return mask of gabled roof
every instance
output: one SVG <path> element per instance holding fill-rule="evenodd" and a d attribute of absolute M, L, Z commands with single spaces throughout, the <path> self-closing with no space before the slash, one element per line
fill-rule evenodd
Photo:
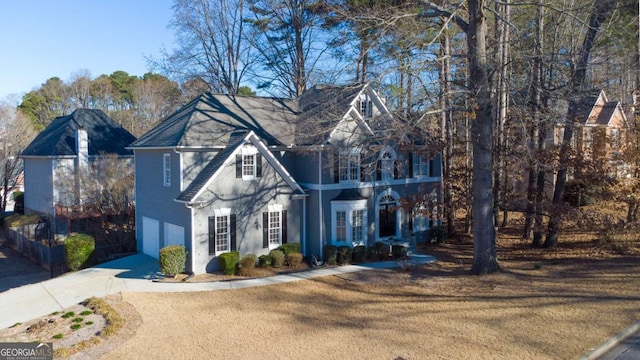
<path fill-rule="evenodd" d="M 250 96 L 234 96 L 219 94 L 203 94 L 170 116 L 129 146 L 133 148 L 174 147 L 180 148 L 224 146 L 228 144 L 232 133 L 243 130 L 252 131 L 269 146 L 312 145 L 324 143 L 331 132 L 348 114 L 356 97 L 366 89 L 367 84 L 351 86 L 317 85 L 312 88 L 296 99 L 286 99 Z"/>
<path fill-rule="evenodd" d="M 104 154 L 132 155 L 131 151 L 126 149 L 127 145 L 137 139 L 119 124 L 106 115 L 102 110 L 94 109 L 77 109 L 72 114 L 55 118 L 24 150 L 20 156 L 24 157 L 33 156 L 76 156 L 76 131 L 82 127 L 87 131 L 88 141 L 88 155 L 94 155 Z"/>
<path fill-rule="evenodd" d="M 200 196 L 206 188 L 217 176 L 222 168 L 228 163 L 235 160 L 235 156 L 244 144 L 251 143 L 256 147 L 263 157 L 276 171 L 294 191 L 297 194 L 304 194 L 304 190 L 299 185 L 256 135 L 253 131 L 238 131 L 231 134 L 228 145 L 210 161 L 181 194 L 175 200 L 179 202 L 192 203 L 197 203 Z"/>
<path fill-rule="evenodd" d="M 289 145 L 293 143 L 293 128 L 295 124 L 296 110 L 295 101 L 275 98 L 244 96 L 233 96 L 207 93 L 200 96 L 167 118 L 131 145 L 132 148 L 143 147 L 175 147 L 182 148 L 224 145 L 229 142 L 231 133 L 241 130 L 248 130 L 253 131 L 270 145 Z"/>
<path fill-rule="evenodd" d="M 593 115 L 588 118 L 586 122 L 587 125 L 609 125 L 620 103 L 616 101 L 608 101 L 602 105 L 598 105 L 594 106 L 594 110 Z"/>

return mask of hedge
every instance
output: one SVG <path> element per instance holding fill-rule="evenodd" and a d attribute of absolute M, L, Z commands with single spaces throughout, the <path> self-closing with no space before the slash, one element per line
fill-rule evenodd
<path fill-rule="evenodd" d="M 282 267 L 285 263 L 285 257 L 284 252 L 278 249 L 274 249 L 269 252 L 269 256 L 271 257 L 272 261 L 271 263 L 273 267 L 277 268 Z"/>
<path fill-rule="evenodd" d="M 71 236 L 64 241 L 64 247 L 67 266 L 71 271 L 75 271 L 93 266 L 95 262 L 94 258 L 95 242 L 94 238 L 90 235 L 86 234 L 76 234 Z"/>
<path fill-rule="evenodd" d="M 226 275 L 235 275 L 237 266 L 239 262 L 239 252 L 235 251 L 224 253 L 218 256 L 218 261 L 220 270 Z"/>
<path fill-rule="evenodd" d="M 339 246 L 337 250 L 337 261 L 339 265 L 347 265 L 350 263 L 351 259 L 351 254 L 352 250 L 351 247 L 347 246 Z"/>
<path fill-rule="evenodd" d="M 159 254 L 160 271 L 166 276 L 173 277 L 181 273 L 185 270 L 186 258 L 186 251 L 184 245 L 171 245 L 160 249 Z"/>
<path fill-rule="evenodd" d="M 323 259 L 326 264 L 331 265 L 336 265 L 337 263 L 337 252 L 338 250 L 336 246 L 332 245 L 327 245 L 323 247 Z"/>
<path fill-rule="evenodd" d="M 287 244 L 282 244 L 279 248 L 285 255 L 285 256 L 291 253 L 299 253 L 301 252 L 300 243 L 289 243 Z"/>
<path fill-rule="evenodd" d="M 254 276 L 256 272 L 255 273 L 255 268 L 257 260 L 256 255 L 252 254 L 248 254 L 241 257 L 239 265 L 238 274 L 242 276 Z"/>

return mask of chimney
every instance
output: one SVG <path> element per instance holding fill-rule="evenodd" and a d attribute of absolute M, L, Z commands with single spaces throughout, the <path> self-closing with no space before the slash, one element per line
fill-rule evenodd
<path fill-rule="evenodd" d="M 86 171 L 88 164 L 88 137 L 86 129 L 81 126 L 76 130 L 76 143 L 77 165 L 77 169 L 82 171 Z"/>

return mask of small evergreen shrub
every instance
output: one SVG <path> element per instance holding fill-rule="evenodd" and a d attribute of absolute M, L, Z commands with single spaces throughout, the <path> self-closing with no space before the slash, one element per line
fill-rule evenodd
<path fill-rule="evenodd" d="M 258 266 L 262 268 L 268 267 L 271 266 L 272 262 L 272 259 L 270 255 L 261 255 L 258 259 Z"/>
<path fill-rule="evenodd" d="M 3 226 L 6 228 L 16 227 L 25 225 L 36 224 L 43 221 L 41 216 L 33 214 L 34 215 L 22 215 L 15 213 L 14 214 L 4 217 L 3 222 Z"/>
<path fill-rule="evenodd" d="M 381 260 L 385 260 L 389 257 L 390 253 L 389 245 L 383 242 L 376 242 L 369 250 L 369 257 L 371 260 L 375 260 L 377 261 Z"/>
<path fill-rule="evenodd" d="M 64 241 L 64 248 L 67 266 L 71 271 L 76 271 L 81 269 L 90 267 L 94 265 L 94 258 L 95 242 L 93 236 L 86 234 L 78 234 L 71 236 Z"/>
<path fill-rule="evenodd" d="M 269 255 L 272 259 L 272 266 L 276 268 L 279 268 L 285 265 L 285 257 L 284 253 L 280 250 L 276 249 L 269 251 Z"/>
<path fill-rule="evenodd" d="M 239 267 L 238 271 L 239 275 L 244 276 L 255 276 L 256 273 L 255 270 L 257 258 L 255 254 L 247 254 L 240 259 Z"/>
<path fill-rule="evenodd" d="M 406 258 L 407 256 L 407 248 L 406 246 L 398 245 L 392 245 L 392 255 L 394 259 L 399 259 Z"/>
<path fill-rule="evenodd" d="M 301 252 L 300 243 L 289 243 L 287 244 L 282 244 L 279 248 L 285 255 L 285 256 L 291 253 L 299 253 Z"/>
<path fill-rule="evenodd" d="M 226 275 L 235 275 L 237 266 L 239 262 L 239 252 L 235 251 L 224 253 L 218 256 L 218 261 L 220 270 Z"/>
<path fill-rule="evenodd" d="M 300 267 L 303 261 L 303 256 L 301 253 L 297 252 L 293 252 L 286 255 L 286 261 L 289 266 L 294 267 Z"/>
<path fill-rule="evenodd" d="M 366 255 L 366 247 L 361 245 L 359 246 L 355 246 L 352 251 L 352 261 L 355 263 L 361 263 L 365 261 Z"/>
<path fill-rule="evenodd" d="M 432 242 L 441 243 L 445 241 L 446 237 L 446 231 L 444 227 L 445 226 L 439 225 L 437 226 L 433 226 L 429 231 L 430 237 L 430 241 Z"/>
<path fill-rule="evenodd" d="M 323 247 L 323 259 L 326 264 L 331 265 L 336 265 L 337 263 L 337 254 L 338 250 L 336 246 L 332 245 L 327 245 Z"/>
<path fill-rule="evenodd" d="M 337 255 L 338 253 L 337 260 L 339 265 L 347 265 L 350 263 L 351 259 L 351 255 L 352 251 L 351 247 L 347 246 L 341 246 L 336 250 L 338 250 Z"/>
<path fill-rule="evenodd" d="M 71 329 L 75 331 L 81 328 L 82 326 L 81 324 L 75 323 L 70 326 Z"/>
<path fill-rule="evenodd" d="M 17 191 L 13 193 L 14 205 L 14 213 L 17 214 L 24 214 L 24 193 L 22 192 Z"/>
<path fill-rule="evenodd" d="M 186 258 L 186 251 L 184 245 L 171 245 L 160 249 L 159 254 L 159 260 L 160 270 L 165 276 L 174 277 L 181 273 L 185 270 Z"/>
<path fill-rule="evenodd" d="M 63 334 L 62 333 L 58 333 L 52 336 L 54 337 L 52 338 L 57 339 L 61 339 L 63 338 Z"/>

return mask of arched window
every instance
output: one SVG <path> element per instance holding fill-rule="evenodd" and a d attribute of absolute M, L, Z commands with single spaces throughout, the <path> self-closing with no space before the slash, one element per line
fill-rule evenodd
<path fill-rule="evenodd" d="M 377 180 L 391 180 L 395 178 L 394 174 L 395 170 L 395 165 L 396 155 L 394 151 L 389 148 L 381 150 L 378 163 L 378 173 Z"/>

